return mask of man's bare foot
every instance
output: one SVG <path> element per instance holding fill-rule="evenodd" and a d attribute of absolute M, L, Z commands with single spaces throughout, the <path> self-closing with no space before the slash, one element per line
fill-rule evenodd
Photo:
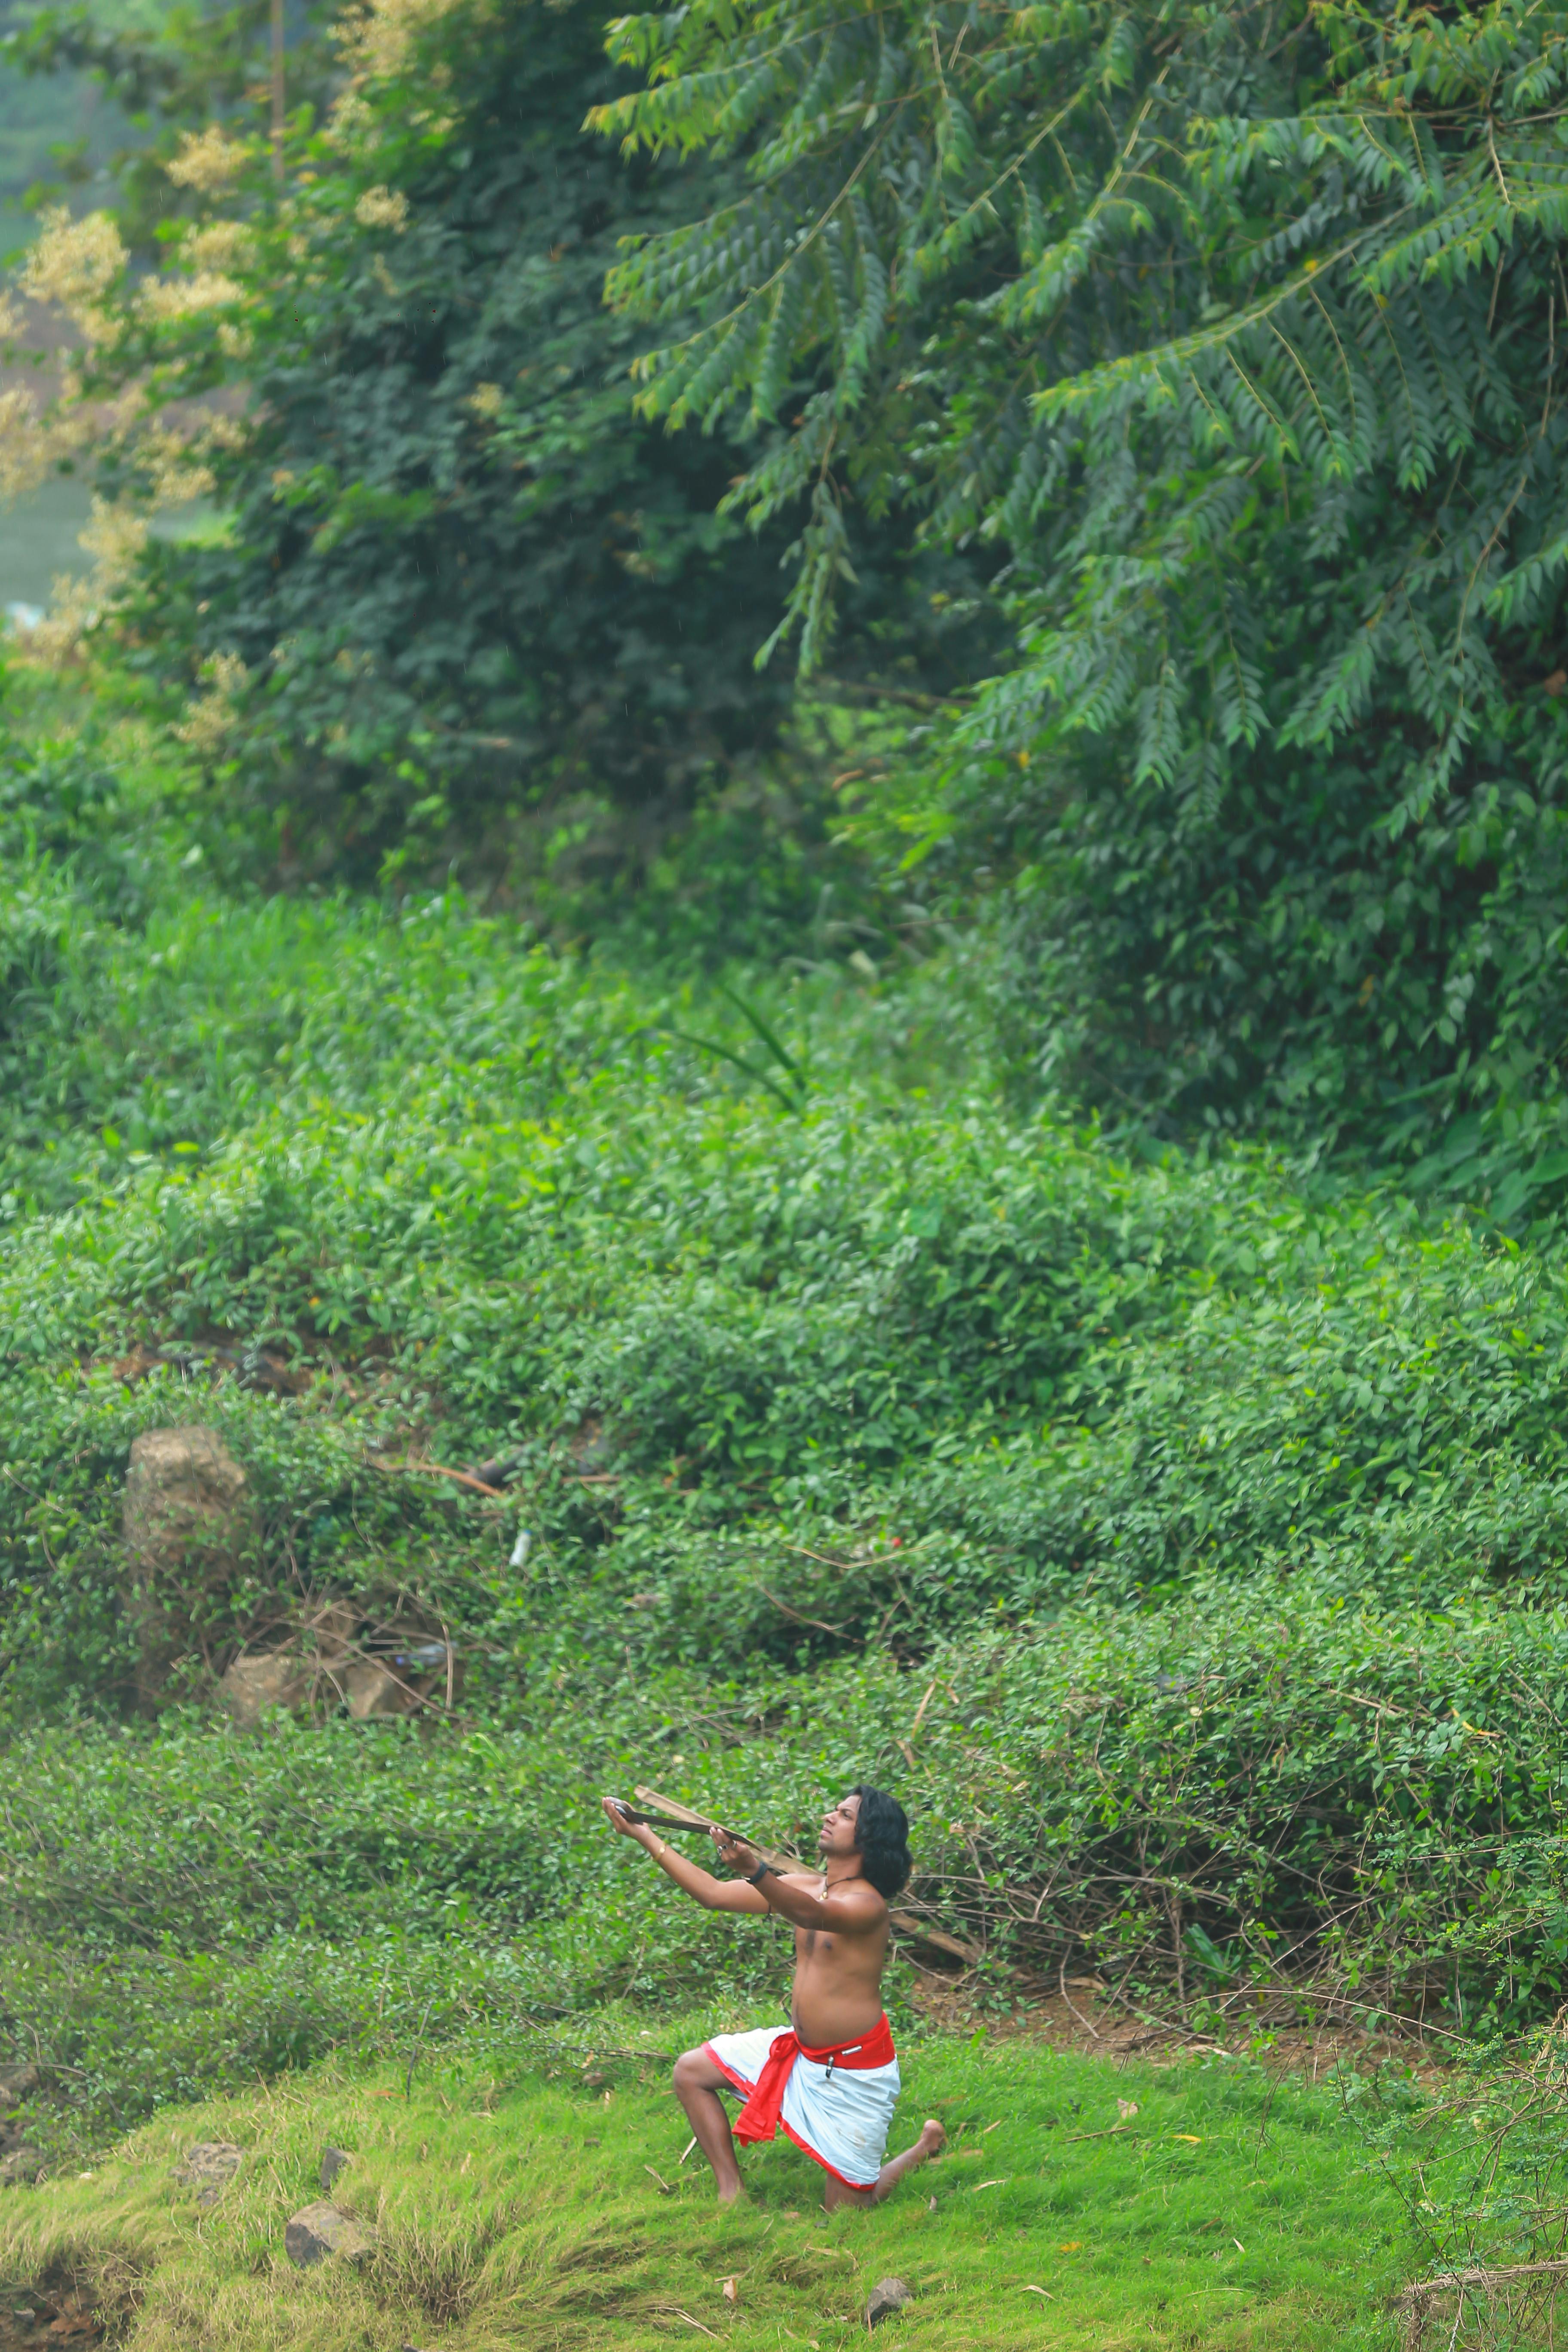
<path fill-rule="evenodd" d="M 737 2179 L 733 2186 L 720 2185 L 717 2193 L 717 2201 L 723 2208 L 745 2203 L 747 2200 L 742 2183 Z"/>
<path fill-rule="evenodd" d="M 826 2200 L 829 2210 L 841 2201 L 868 2203 L 882 2201 L 904 2176 L 938 2152 L 944 2144 L 947 2137 L 943 2125 L 935 2117 L 928 2118 L 914 2144 L 882 2167 L 876 2186 L 871 2190 L 846 2191 L 839 2189 Z M 830 2192 L 837 2189 L 837 2184 L 829 2181 Z"/>

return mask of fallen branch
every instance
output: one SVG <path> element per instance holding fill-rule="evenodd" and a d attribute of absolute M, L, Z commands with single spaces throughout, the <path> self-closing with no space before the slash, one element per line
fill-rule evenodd
<path fill-rule="evenodd" d="M 1531 2263 L 1491 2268 L 1482 2266 L 1469 2267 L 1411 2285 L 1394 2299 L 1394 2309 L 1411 2309 L 1432 2297 L 1474 2287 L 1488 2288 L 1530 2278 L 1542 2277 L 1568 2278 L 1568 2258 Z"/>
<path fill-rule="evenodd" d="M 823 1631 L 832 1636 L 841 1636 L 847 1629 L 841 1625 L 834 1625 L 798 1612 L 773 1593 L 759 1578 L 754 1582 L 766 1600 L 782 1614 L 796 1623 Z"/>
<path fill-rule="evenodd" d="M 895 1930 L 910 1940 L 921 1942 L 964 1961 L 971 1966 L 980 1965 L 986 1958 L 983 1948 L 927 1925 L 907 1911 L 889 1911 L 889 1920 Z"/>
<path fill-rule="evenodd" d="M 1061 1997 L 1071 2015 L 1097 2041 L 1102 2038 L 1097 2027 L 1077 2009 L 1067 1990 L 1064 1958 L 1059 1969 L 1059 1983 Z"/>
<path fill-rule="evenodd" d="M 1539 2318 L 1544 2306 L 1549 2342 L 1558 2294 L 1568 2273 L 1568 2261 L 1552 2261 L 1496 2267 L 1470 2266 L 1415 2284 L 1390 2301 L 1389 2310 L 1405 2316 L 1405 2352 L 1422 2352 L 1432 2323 L 1447 2337 L 1446 2352 L 1452 2352 L 1464 2322 L 1468 2299 L 1479 2305 L 1487 2342 L 1499 2341 L 1496 2326 L 1499 2305 L 1505 2315 L 1510 2342 L 1532 2305 Z M 1447 2304 L 1453 2304 L 1452 2328 L 1448 2326 Z"/>
<path fill-rule="evenodd" d="M 503 1490 L 485 1483 L 467 1472 L 437 1464 L 414 1462 L 388 1463 L 376 1461 L 368 1456 L 374 1467 L 392 1474 L 404 1473 L 443 1476 L 492 1499 L 505 1499 Z"/>
<path fill-rule="evenodd" d="M 931 1700 L 938 1685 L 939 1677 L 933 1677 L 928 1685 L 921 1700 L 908 1736 L 911 1742 L 918 1734 Z"/>

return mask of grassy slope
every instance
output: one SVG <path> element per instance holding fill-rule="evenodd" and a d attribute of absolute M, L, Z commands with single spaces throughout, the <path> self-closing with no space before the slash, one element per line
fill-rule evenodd
<path fill-rule="evenodd" d="M 86 2175 L 14 2193 L 0 2203 L 0 2275 L 19 2282 L 75 2273 L 120 2300 L 132 2352 L 266 2352 L 273 2344 L 314 2352 L 364 2346 L 649 2347 L 679 2339 L 834 2347 L 856 2336 L 868 2287 L 890 2273 L 917 2290 L 909 2314 L 879 2332 L 887 2352 L 1024 2347 L 1342 2347 L 1390 2341 L 1381 2305 L 1411 2266 L 1401 2200 L 1331 2091 L 1212 2063 L 1158 2069 L 1046 2053 L 1036 2045 L 929 2040 L 908 2051 L 897 2142 L 930 2110 L 949 2122 L 952 2150 L 877 2211 L 822 2217 L 815 2169 L 784 2141 L 747 2158 L 749 2209 L 721 2216 L 706 2182 L 679 2162 L 686 2133 L 657 2063 L 598 2061 L 592 2088 L 566 2058 L 552 2074 L 448 2070 L 416 2080 L 407 2099 L 401 2070 L 351 2075 L 326 2069 L 199 2108 L 166 2112 Z M 320 2195 L 317 2168 L 327 2143 L 355 2151 L 339 2200 L 380 2228 L 381 2253 L 370 2270 L 294 2272 L 282 2252 L 286 2217 Z M 214 2137 L 242 2144 L 247 2160 L 213 2212 L 170 2177 L 186 2146 Z M 689 2021 L 658 2031 L 666 2050 L 704 2030 Z M 739 2307 L 725 2305 L 722 2279 L 739 2274 Z M 1119 2099 L 1139 2110 L 1118 2137 Z"/>

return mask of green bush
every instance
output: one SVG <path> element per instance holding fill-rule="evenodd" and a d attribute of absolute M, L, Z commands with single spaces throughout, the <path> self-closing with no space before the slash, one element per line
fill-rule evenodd
<path fill-rule="evenodd" d="M 261 1413 L 257 1429 L 329 1422 L 344 1457 L 416 1419 L 440 1460 L 518 1456 L 521 1496 L 557 1591 L 655 1591 L 636 1643 L 664 1657 L 737 1656 L 758 1640 L 793 1655 L 805 1616 L 917 1644 L 990 1607 L 1032 1610 L 1052 1596 L 1160 1597 L 1204 1575 L 1304 1567 L 1342 1591 L 1443 1600 L 1472 1580 L 1560 1588 L 1565 1314 L 1561 1268 L 1489 1244 L 1461 1224 L 1426 1231 L 1394 1208 L 1345 1199 L 1309 1207 L 1266 1161 L 1123 1166 L 1090 1137 L 969 1101 L 927 1108 L 871 1084 L 815 1097 L 798 1117 L 697 1076 L 696 1056 L 542 956 L 504 955 L 505 990 L 492 992 L 440 938 L 428 962 L 416 926 L 410 978 L 439 986 L 450 1063 L 420 1068 L 421 1029 L 387 1003 L 356 1024 L 350 982 L 330 1055 L 305 1041 L 248 1125 L 185 1161 L 144 1160 L 60 1216 L 18 1226 L 0 1268 L 12 1464 L 79 1462 L 49 1484 L 73 1507 L 142 1423 L 174 1410 L 154 1388 L 132 1405 L 106 1369 L 137 1339 L 193 1346 L 214 1334 L 366 1367 L 374 1376 Z M 372 973 L 395 969 L 400 941 L 373 939 Z M 16 1487 L 0 1506 L 0 1533 L 23 1512 Z M 598 1487 L 582 1485 L 580 1450 L 591 1443 Z M 371 1473 L 338 1467 L 345 1496 Z"/>
<path fill-rule="evenodd" d="M 1088 1960 L 1121 2001 L 1293 2019 L 1327 1993 L 1370 2014 L 1413 2006 L 1448 2028 L 1519 2023 L 1568 1991 L 1567 1852 L 1552 1803 L 1568 1668 L 1568 1615 L 1470 1602 L 1441 1612 L 1348 1605 L 1305 1584 L 1203 1590 L 1178 1611 L 1071 1610 L 942 1643 L 911 1672 L 875 1658 L 722 1683 L 710 1673 L 613 1666 L 563 1627 L 488 1720 L 430 1734 L 416 1725 L 272 1724 L 247 1738 L 176 1713 L 153 1732 L 69 1725 L 32 1732 L 10 1795 L 0 2020 L 67 2074 L 86 2123 L 336 2048 L 383 2048 L 557 2018 L 605 2000 L 775 2000 L 788 1967 L 784 1934 L 699 1912 L 600 1820 L 596 1796 L 642 1778 L 808 1853 L 825 1790 L 872 1775 L 899 1792 L 914 1818 L 916 1909 L 986 1951 L 981 1983 L 1004 2000 Z M 893 1973 L 891 1999 L 906 2008 L 908 1959 Z"/>
<path fill-rule="evenodd" d="M 596 1793 L 645 1777 L 778 1836 L 805 1837 L 826 1789 L 874 1773 L 904 1794 L 917 1821 L 917 1906 L 987 1955 L 977 1985 L 1001 1999 L 1087 1960 L 1130 2002 L 1426 2001 L 1468 2021 L 1522 2019 L 1558 1997 L 1567 1947 L 1553 1789 L 1568 1542 L 1564 1265 L 1383 1196 L 1310 1189 L 1260 1153 L 1126 1160 L 1094 1130 L 1007 1107 L 973 1006 L 941 963 L 900 982 L 819 971 L 731 997 L 639 984 L 521 940 L 447 896 L 384 910 L 341 899 L 271 902 L 171 887 L 151 813 L 145 908 L 126 919 L 68 839 L 9 869 L 0 1296 L 0 1726 L 8 1777 L 0 2034 L 50 2054 L 88 2131 L 172 2095 L 321 2053 L 555 2017 L 605 1999 L 774 1998 L 786 1952 L 685 1907 L 597 1822 Z M 214 1708 L 215 1676 L 304 1593 L 418 1612 L 450 1628 L 468 1674 L 456 1719 L 410 1726 L 279 1720 L 243 1739 Z M 120 1501 L 136 1433 L 190 1421 L 214 1424 L 247 1470 L 260 1513 L 254 1553 L 196 1606 L 157 1722 L 138 1719 Z M 506 1492 L 489 1496 L 406 1466 L 498 1462 Z M 285 1391 L 255 1385 L 262 1349 Z"/>

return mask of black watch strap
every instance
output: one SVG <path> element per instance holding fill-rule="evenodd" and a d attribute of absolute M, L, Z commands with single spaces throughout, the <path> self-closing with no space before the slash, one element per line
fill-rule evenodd
<path fill-rule="evenodd" d="M 747 1883 L 755 1886 L 769 1872 L 772 1866 L 765 1862 L 761 1863 L 755 1872 L 748 1875 Z"/>

